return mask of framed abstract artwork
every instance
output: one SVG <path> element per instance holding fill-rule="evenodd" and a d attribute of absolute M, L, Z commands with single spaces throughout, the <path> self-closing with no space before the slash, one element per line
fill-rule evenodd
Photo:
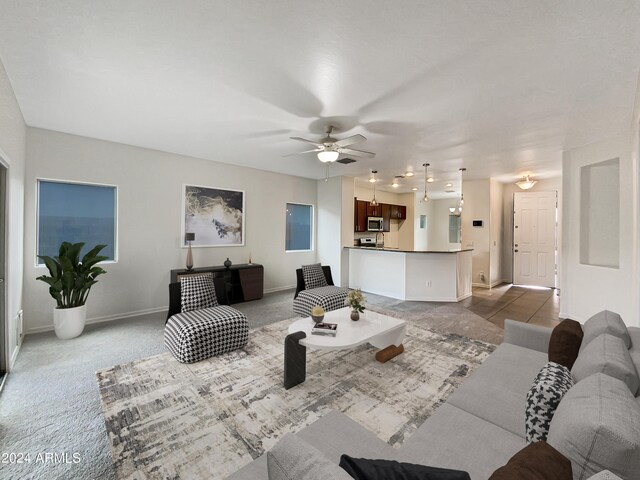
<path fill-rule="evenodd" d="M 181 239 L 182 245 L 186 247 L 185 233 L 193 233 L 195 238 L 191 243 L 193 247 L 230 246 L 243 246 L 245 242 L 244 227 L 245 201 L 245 191 L 190 185 L 184 184 L 183 189 L 183 199 Z"/>

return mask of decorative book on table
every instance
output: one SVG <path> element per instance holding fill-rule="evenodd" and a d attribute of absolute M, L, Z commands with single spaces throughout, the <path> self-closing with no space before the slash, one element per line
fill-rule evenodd
<path fill-rule="evenodd" d="M 317 335 L 336 336 L 337 330 L 337 324 L 333 323 L 328 323 L 322 322 L 316 324 L 312 329 L 311 333 Z"/>

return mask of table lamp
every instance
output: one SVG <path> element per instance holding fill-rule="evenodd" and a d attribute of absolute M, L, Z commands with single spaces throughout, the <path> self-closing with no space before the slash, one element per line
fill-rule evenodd
<path fill-rule="evenodd" d="M 188 242 L 188 250 L 186 262 L 186 267 L 188 271 L 192 270 L 193 268 L 193 261 L 191 244 L 195 239 L 195 233 L 191 232 L 187 232 L 186 234 L 185 232 L 185 242 Z"/>

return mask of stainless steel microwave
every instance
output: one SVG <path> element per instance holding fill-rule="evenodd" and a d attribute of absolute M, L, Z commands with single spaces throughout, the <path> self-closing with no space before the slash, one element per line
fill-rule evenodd
<path fill-rule="evenodd" d="M 383 231 L 383 218 L 381 217 L 368 217 L 367 220 L 367 231 L 375 231 L 373 232 Z"/>

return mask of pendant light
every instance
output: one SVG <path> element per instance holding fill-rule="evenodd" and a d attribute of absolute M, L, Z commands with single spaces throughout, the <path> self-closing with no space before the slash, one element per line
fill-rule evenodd
<path fill-rule="evenodd" d="M 371 202 L 370 203 L 371 206 L 377 206 L 378 204 L 377 200 L 376 199 L 376 180 L 375 176 L 378 172 L 376 170 L 372 170 L 372 176 L 370 180 L 373 184 L 373 198 Z"/>
<path fill-rule="evenodd" d="M 450 215 L 455 216 L 461 216 L 462 211 L 464 202 L 463 193 L 463 172 L 466 171 L 466 168 L 460 168 L 460 198 L 456 203 L 456 207 L 449 207 Z"/>
<path fill-rule="evenodd" d="M 424 195 L 422 201 L 423 202 L 425 203 L 429 201 L 428 195 L 427 192 L 428 172 L 428 167 L 430 166 L 429 162 L 422 165 L 425 167 L 425 171 L 424 190 Z"/>

